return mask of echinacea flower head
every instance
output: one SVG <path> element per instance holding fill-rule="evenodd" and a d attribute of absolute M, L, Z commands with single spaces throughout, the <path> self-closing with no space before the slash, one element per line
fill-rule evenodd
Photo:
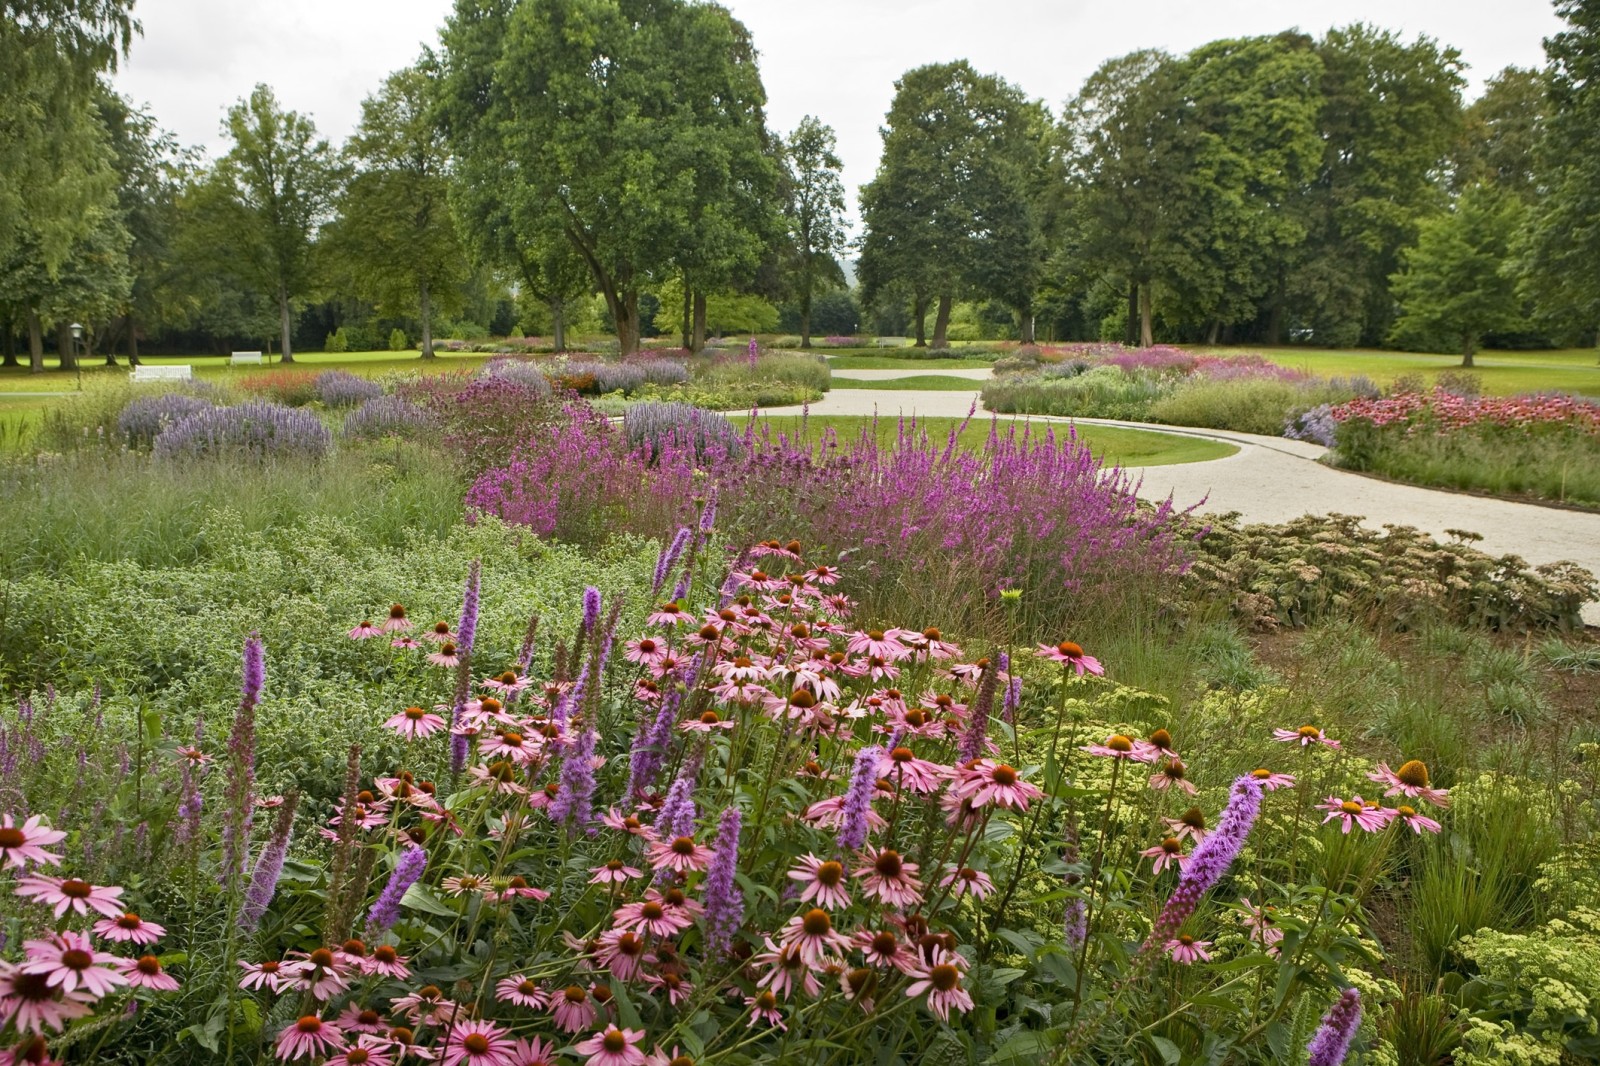
<path fill-rule="evenodd" d="M 180 987 L 178 981 L 165 972 L 158 957 L 151 954 L 146 954 L 134 959 L 120 959 L 117 964 L 130 986 L 147 988 L 156 991 L 175 991 Z"/>
<path fill-rule="evenodd" d="M 58 988 L 49 984 L 46 975 L 26 972 L 22 967 L 0 961 L 0 1017 L 6 1017 L 15 1031 L 20 1034 L 40 1034 L 63 1029 L 67 1021 L 90 1015 L 95 996 L 83 991 L 60 993 Z"/>
<path fill-rule="evenodd" d="M 643 877 L 643 871 L 627 865 L 621 860 L 611 860 L 598 866 L 591 868 L 590 884 L 624 884 L 629 881 Z"/>
<path fill-rule="evenodd" d="M 132 943 L 138 945 L 147 945 L 155 942 L 165 935 L 165 928 L 157 923 L 146 921 L 133 912 L 127 912 L 116 918 L 105 918 L 98 921 L 91 927 L 94 933 L 107 941 Z"/>
<path fill-rule="evenodd" d="M 947 1023 L 952 1009 L 962 1012 L 970 1011 L 973 1007 L 971 996 L 962 986 L 962 978 L 968 964 L 964 956 L 941 947 L 935 950 L 933 956 L 906 989 L 906 995 L 913 998 L 926 995 L 926 1005 L 931 1013 Z"/>
<path fill-rule="evenodd" d="M 828 913 L 820 908 L 813 908 L 800 915 L 791 918 L 780 931 L 779 944 L 785 948 L 796 950 L 807 963 L 816 964 L 831 953 L 842 953 L 848 950 L 850 945 L 849 938 L 835 929 Z"/>
<path fill-rule="evenodd" d="M 29 862 L 51 865 L 59 864 L 61 855 L 45 850 L 45 846 L 57 843 L 67 837 L 65 832 L 51 829 L 38 815 L 31 816 L 20 824 L 15 823 L 10 813 L 0 814 L 0 868 L 23 869 Z"/>
<path fill-rule="evenodd" d="M 1181 965 L 1190 965 L 1198 961 L 1210 961 L 1208 950 L 1212 945 L 1211 941 L 1198 940 L 1191 936 L 1184 934 L 1166 941 L 1165 947 L 1172 961 Z"/>
<path fill-rule="evenodd" d="M 850 896 L 845 886 L 846 869 L 838 860 L 822 860 L 813 854 L 809 853 L 797 860 L 797 865 L 788 871 L 788 877 L 806 885 L 799 900 L 806 902 L 815 901 L 816 905 L 825 908 L 842 909 L 850 905 Z"/>
<path fill-rule="evenodd" d="M 48 985 L 67 993 L 80 990 L 97 999 L 112 993 L 118 987 L 128 983 L 127 978 L 118 970 L 109 967 L 119 961 L 115 955 L 95 951 L 88 935 L 67 930 L 48 939 L 27 941 L 24 945 L 26 959 L 22 966 L 23 972 L 44 976 Z"/>
<path fill-rule="evenodd" d="M 499 981 L 495 987 L 495 998 L 500 1001 L 537 1010 L 545 1008 L 549 1001 L 549 996 L 535 981 L 520 974 L 514 974 Z"/>
<path fill-rule="evenodd" d="M 426 711 L 422 707 L 411 706 L 387 719 L 383 724 L 408 740 L 416 740 L 424 738 L 443 728 L 445 724 L 444 719 L 439 715 Z"/>
<path fill-rule="evenodd" d="M 855 871 L 855 877 L 862 879 L 862 893 L 892 907 L 913 907 L 922 902 L 922 883 L 917 878 L 918 864 L 905 861 L 897 850 L 882 848 L 868 854 L 868 862 Z"/>
<path fill-rule="evenodd" d="M 1404 795 L 1409 798 L 1420 798 L 1440 808 L 1448 806 L 1448 790 L 1431 787 L 1428 770 L 1423 761 L 1412 759 L 1402 764 L 1398 770 L 1391 770 L 1386 763 L 1379 763 L 1377 771 L 1368 775 L 1368 779 L 1388 786 L 1384 796 Z"/>
<path fill-rule="evenodd" d="M 1176 760 L 1180 758 L 1169 731 L 1164 728 L 1159 728 L 1152 731 L 1146 738 L 1135 741 L 1136 745 L 1148 750 L 1154 757 L 1152 761 L 1163 758 Z"/>
<path fill-rule="evenodd" d="M 460 665 L 460 650 L 454 642 L 446 641 L 439 645 L 439 650 L 426 656 L 426 661 L 442 667 L 454 668 Z"/>
<path fill-rule="evenodd" d="M 324 1056 L 343 1048 L 346 1042 L 343 1033 L 334 1021 L 320 1019 L 317 1015 L 304 1015 L 280 1032 L 276 1045 L 276 1056 L 283 1061 Z"/>
<path fill-rule="evenodd" d="M 364 620 L 346 634 L 351 639 L 366 639 L 380 635 L 384 631 L 370 620 Z"/>
<path fill-rule="evenodd" d="M 650 844 L 648 854 L 652 867 L 658 871 L 665 869 L 681 874 L 704 871 L 712 855 L 712 851 L 688 836 L 678 836 L 671 839 Z"/>
<path fill-rule="evenodd" d="M 1131 738 L 1123 734 L 1113 734 L 1102 744 L 1084 746 L 1082 750 L 1095 755 L 1122 760 L 1129 760 L 1148 763 L 1153 762 L 1156 757 L 1151 750 L 1145 748 Z"/>
<path fill-rule="evenodd" d="M 414 625 L 407 617 L 406 607 L 397 603 L 391 605 L 386 621 L 381 625 L 380 629 L 385 632 L 397 632 L 411 629 Z"/>
<path fill-rule="evenodd" d="M 652 891 L 643 900 L 626 903 L 613 912 L 613 924 L 615 929 L 628 929 L 639 933 L 662 937 L 671 937 L 694 923 L 684 908 L 670 907 L 660 895 Z"/>
<path fill-rule="evenodd" d="M 1187 767 L 1183 762 L 1175 758 L 1169 758 L 1162 763 L 1156 773 L 1149 778 L 1149 787 L 1159 791 L 1178 790 L 1190 795 L 1197 794 L 1197 786 L 1187 778 Z"/>
<path fill-rule="evenodd" d="M 39 875 L 31 875 L 20 879 L 15 890 L 16 895 L 34 900 L 53 909 L 55 917 L 59 919 L 69 911 L 86 916 L 91 909 L 111 918 L 119 917 L 126 911 L 119 900 L 123 890 L 120 886 L 96 886 L 75 878 L 64 879 Z"/>
<path fill-rule="evenodd" d="M 1163 823 L 1171 830 L 1173 835 L 1180 840 L 1187 838 L 1198 844 L 1209 835 L 1205 814 L 1196 807 L 1190 807 L 1175 818 L 1162 818 Z"/>
<path fill-rule="evenodd" d="M 941 881 L 941 886 L 951 889 L 951 897 L 957 899 L 969 895 L 978 900 L 982 900 L 994 891 L 992 879 L 985 873 L 970 867 L 959 867 L 951 870 Z"/>
<path fill-rule="evenodd" d="M 584 1031 L 593 1025 L 597 1016 L 595 1002 L 584 987 L 574 984 L 552 995 L 550 1002 L 550 1010 L 557 1028 L 569 1035 Z"/>
<path fill-rule="evenodd" d="M 575 1045 L 573 1049 L 577 1054 L 589 1056 L 584 1066 L 646 1066 L 646 1056 L 637 1046 L 646 1034 L 643 1030 L 623 1029 L 611 1024 L 606 1029 Z"/>
<path fill-rule="evenodd" d="M 1358 795 L 1350 799 L 1342 799 L 1336 796 L 1329 796 L 1317 808 L 1325 812 L 1324 824 L 1339 820 L 1342 833 L 1348 834 L 1354 824 L 1366 832 L 1377 832 L 1383 830 L 1394 813 L 1378 806 L 1370 806 Z"/>
<path fill-rule="evenodd" d="M 1188 861 L 1188 857 L 1183 853 L 1181 840 L 1175 837 L 1166 837 L 1158 845 L 1142 850 L 1140 855 L 1154 859 L 1154 872 L 1158 874 L 1168 865 L 1175 865 L 1180 868 Z"/>
<path fill-rule="evenodd" d="M 1071 641 L 1063 641 L 1056 644 L 1038 644 L 1037 653 L 1039 657 L 1062 664 L 1067 668 L 1075 671 L 1077 675 L 1092 674 L 1098 676 L 1104 676 L 1104 669 L 1099 660 L 1086 654 L 1081 646 Z"/>
<path fill-rule="evenodd" d="M 559 1053 L 554 1044 L 536 1037 L 531 1039 L 519 1039 L 514 1046 L 507 1060 L 510 1066 L 557 1066 Z"/>
<path fill-rule="evenodd" d="M 357 1045 L 348 1047 L 341 1053 L 325 1060 L 323 1066 L 395 1066 L 396 1045 L 391 1041 L 375 1035 L 365 1034 L 359 1037 Z"/>
<path fill-rule="evenodd" d="M 775 993 L 770 988 L 761 990 L 754 995 L 743 997 L 744 1004 L 752 1013 L 746 1027 L 752 1027 L 759 1021 L 783 1030 L 787 1030 Z"/>
<path fill-rule="evenodd" d="M 239 987 L 246 990 L 263 988 L 275 992 L 281 991 L 287 984 L 282 969 L 282 964 L 276 960 L 267 960 L 260 963 L 252 963 L 245 960 L 238 960 L 237 964 L 246 971 L 246 976 L 239 982 Z"/>
<path fill-rule="evenodd" d="M 1295 729 L 1277 728 L 1273 730 L 1274 739 L 1280 742 L 1297 743 L 1304 749 L 1318 744 L 1335 749 L 1341 748 L 1340 742 L 1327 737 L 1319 727 L 1308 724 Z"/>
<path fill-rule="evenodd" d="M 1031 801 L 1038 799 L 1043 795 L 1042 790 L 1021 778 L 1021 773 L 1012 766 L 982 757 L 958 767 L 954 789 L 957 795 L 969 801 L 973 809 L 992 805 L 1026 812 Z"/>
<path fill-rule="evenodd" d="M 1441 832 L 1442 826 L 1438 821 L 1423 815 L 1414 808 L 1407 805 L 1400 805 L 1393 809 L 1393 818 L 1419 835 L 1424 832 L 1435 833 Z"/>
<path fill-rule="evenodd" d="M 1293 787 L 1296 781 L 1295 775 L 1272 771 L 1266 768 L 1259 768 L 1251 772 L 1251 776 L 1260 783 L 1266 791 L 1275 791 L 1281 788 Z"/>
<path fill-rule="evenodd" d="M 450 1026 L 448 1038 L 444 1046 L 443 1066 L 505 1066 L 514 1045 L 508 1030 L 483 1020 L 458 1021 Z"/>

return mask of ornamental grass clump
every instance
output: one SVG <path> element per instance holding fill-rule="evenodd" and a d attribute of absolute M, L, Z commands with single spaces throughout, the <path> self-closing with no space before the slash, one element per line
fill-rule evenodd
<path fill-rule="evenodd" d="M 367 378 L 342 370 L 330 370 L 317 374 L 314 380 L 314 388 L 317 400 L 327 407 L 353 407 L 383 395 L 383 389 L 380 384 Z"/>
<path fill-rule="evenodd" d="M 148 448 L 163 431 L 193 414 L 211 409 L 214 405 L 209 401 L 180 391 L 153 396 L 139 396 L 130 401 L 116 417 L 116 430 L 129 447 Z"/>
<path fill-rule="evenodd" d="M 158 460 L 236 456 L 258 459 L 281 458 L 322 458 L 332 446 L 332 433 L 314 413 L 264 401 L 250 401 L 236 406 L 209 409 L 197 412 L 163 430 L 154 440 L 152 453 Z"/>

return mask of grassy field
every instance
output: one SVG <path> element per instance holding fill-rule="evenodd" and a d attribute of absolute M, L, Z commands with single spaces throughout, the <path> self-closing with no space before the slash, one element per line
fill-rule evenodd
<path fill-rule="evenodd" d="M 993 367 L 993 360 L 969 357 L 932 359 L 926 358 L 916 358 L 891 354 L 845 354 L 829 356 L 830 367 L 837 370 L 896 369 L 926 368 L 930 370 L 979 369 Z"/>
<path fill-rule="evenodd" d="M 1480 376 L 1486 394 L 1505 395 L 1529 392 L 1560 391 L 1600 397 L 1600 352 L 1595 349 L 1567 349 L 1540 351 L 1485 351 L 1477 354 L 1472 372 Z M 1442 371 L 1460 370 L 1460 356 L 1371 350 L 1319 350 L 1294 347 L 1278 348 L 1196 348 L 1192 350 L 1223 355 L 1258 353 L 1283 366 L 1308 370 L 1320 376 L 1346 376 L 1364 373 L 1382 386 L 1405 374 L 1421 374 L 1430 379 Z"/>
<path fill-rule="evenodd" d="M 1077 425 L 1077 436 L 1107 463 L 1128 467 L 1166 465 L 1214 460 L 1236 453 L 1236 446 L 1201 438 L 1094 425 Z M 816 440 L 830 428 L 842 439 L 852 439 L 875 422 L 871 418 L 855 416 L 807 417 L 802 431 L 802 416 L 775 416 L 758 419 L 758 434 L 762 424 L 770 426 L 774 434 L 796 435 L 803 432 L 805 440 Z M 992 430 L 989 418 L 974 418 L 958 438 L 963 447 L 980 448 Z M 934 439 L 944 439 L 962 420 L 947 417 L 922 419 L 919 423 Z M 876 432 L 880 442 L 892 442 L 899 430 L 899 421 L 891 418 L 876 419 Z M 1068 428 L 1060 423 L 1033 426 L 1036 433 L 1048 428 L 1061 435 Z M 998 429 L 1004 434 L 1021 419 L 1000 418 Z M 734 419 L 736 427 L 743 428 L 745 421 Z"/>
<path fill-rule="evenodd" d="M 979 391 L 984 381 L 933 374 L 918 374 L 900 378 L 881 380 L 867 380 L 832 377 L 831 389 L 861 389 L 891 391 Z"/>

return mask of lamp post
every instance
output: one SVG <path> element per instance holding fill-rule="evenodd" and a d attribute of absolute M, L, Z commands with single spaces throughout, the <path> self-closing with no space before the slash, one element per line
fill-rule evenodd
<path fill-rule="evenodd" d="M 74 339 L 74 363 L 77 379 L 77 390 L 81 392 L 82 388 L 81 354 L 78 350 L 79 343 L 82 339 L 84 334 L 84 328 L 80 323 L 74 322 L 69 327 Z"/>

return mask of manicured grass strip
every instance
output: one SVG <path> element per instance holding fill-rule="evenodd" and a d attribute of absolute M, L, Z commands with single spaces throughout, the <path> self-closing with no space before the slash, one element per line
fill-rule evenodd
<path fill-rule="evenodd" d="M 883 380 L 862 380 L 833 376 L 831 389 L 862 389 L 886 391 L 978 391 L 982 388 L 983 380 L 953 377 L 935 374 L 926 374 Z"/>
<path fill-rule="evenodd" d="M 1470 372 L 1480 377 L 1485 394 L 1500 395 L 1554 391 L 1600 396 L 1600 352 L 1593 348 L 1540 351 L 1480 351 Z M 1460 357 L 1453 355 L 1365 350 L 1329 350 L 1244 346 L 1237 348 L 1195 348 L 1191 350 L 1226 355 L 1257 353 L 1280 365 L 1309 371 L 1323 377 L 1364 374 L 1382 386 L 1405 374 L 1421 374 L 1431 382 L 1441 371 L 1460 371 Z"/>
<path fill-rule="evenodd" d="M 835 370 L 888 369 L 910 371 L 944 369 L 980 369 L 993 367 L 993 360 L 969 357 L 955 358 L 912 358 L 890 354 L 874 354 L 870 355 L 850 355 L 830 356 L 830 366 Z"/>
<path fill-rule="evenodd" d="M 1108 463 L 1124 466 L 1157 466 L 1214 460 L 1235 454 L 1236 446 L 1203 438 L 1115 427 L 1077 425 L 1077 436 Z M 830 428 L 843 440 L 852 440 L 875 420 L 862 416 L 811 416 L 805 420 L 804 439 L 817 440 Z M 958 440 L 966 448 L 981 448 L 991 430 L 990 418 L 973 418 Z M 1070 428 L 1064 423 L 1027 423 L 1026 419 L 999 418 L 998 430 L 1006 434 L 1015 424 L 1019 433 L 1026 427 L 1038 434 L 1051 429 L 1059 436 Z M 762 424 L 770 425 L 774 434 L 800 435 L 802 416 L 758 417 L 758 434 Z M 943 440 L 962 420 L 948 417 L 919 419 L 918 423 L 935 439 Z M 899 420 L 892 418 L 876 419 L 876 434 L 881 443 L 892 443 L 899 431 Z M 736 418 L 733 423 L 742 430 L 746 420 Z"/>

